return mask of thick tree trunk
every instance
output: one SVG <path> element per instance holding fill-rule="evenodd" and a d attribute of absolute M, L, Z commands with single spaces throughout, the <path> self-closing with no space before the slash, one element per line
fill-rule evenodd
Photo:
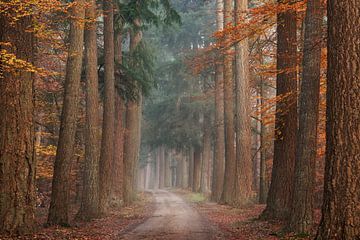
<path fill-rule="evenodd" d="M 311 232 L 314 220 L 313 217 L 314 203 L 315 181 L 316 160 L 317 152 L 317 132 L 319 109 L 320 79 L 321 51 L 322 34 L 321 33 L 323 15 L 322 12 L 322 0 L 308 0 L 305 21 L 305 31 L 303 55 L 303 62 L 301 88 L 299 102 L 299 127 L 295 167 L 294 194 L 289 229 L 294 232 L 306 233 Z"/>
<path fill-rule="evenodd" d="M 126 129 L 124 151 L 124 201 L 125 205 L 129 205 L 134 201 L 136 196 L 136 192 L 135 179 L 137 175 L 137 164 L 139 155 L 140 141 L 140 133 L 142 105 L 142 94 L 140 89 L 135 90 L 138 94 L 138 101 L 134 101 L 130 100 L 127 104 L 126 115 Z M 142 32 L 138 30 L 131 32 L 130 41 L 130 51 L 133 52 L 136 48 L 140 42 L 142 38 Z M 135 23 L 139 28 L 141 25 L 139 20 L 135 20 Z"/>
<path fill-rule="evenodd" d="M 123 192 L 124 164 L 123 160 L 124 152 L 124 131 L 123 116 L 126 108 L 124 101 L 119 94 L 115 89 L 115 121 L 114 144 L 113 168 L 112 175 L 112 200 L 114 205 L 119 206 L 123 198 Z M 115 47 L 114 51 L 116 64 L 122 64 L 122 36 L 121 32 L 117 32 L 115 38 Z M 118 78 L 121 75 L 117 73 L 115 81 L 116 81 L 115 86 L 122 80 Z M 118 72 L 118 69 L 115 71 Z"/>
<path fill-rule="evenodd" d="M 210 189 L 209 174 L 209 170 L 211 162 L 211 119 L 210 112 L 206 112 L 204 116 L 203 137 L 202 159 L 201 174 L 201 192 L 206 194 L 209 193 Z"/>
<path fill-rule="evenodd" d="M 115 107 L 115 88 L 114 65 L 114 34 L 113 11 L 113 4 L 112 0 L 104 0 L 103 4 L 104 20 L 104 67 L 105 71 L 104 76 L 105 85 L 104 90 L 104 107 L 103 118 L 102 135 L 100 159 L 99 190 L 100 212 L 103 214 L 107 214 L 111 199 L 112 175 L 114 147 L 114 139 Z"/>
<path fill-rule="evenodd" d="M 52 184 L 52 190 L 50 206 L 48 218 L 48 224 L 53 225 L 51 224 L 69 225 L 70 188 L 70 172 L 72 160 L 74 156 L 74 152 L 75 138 L 79 97 L 79 91 L 82 66 L 83 46 L 84 30 L 83 21 L 85 14 L 84 0 L 77 0 L 75 5 L 72 6 L 71 11 L 72 16 L 70 25 L 69 42 L 70 42 L 68 54 L 64 90 L 64 96 L 60 130 L 56 156 L 54 168 L 54 172 Z"/>
<path fill-rule="evenodd" d="M 251 200 L 253 177 L 252 160 L 251 151 L 252 147 L 251 142 L 251 115 L 250 117 L 251 109 L 249 68 L 248 57 L 248 41 L 247 38 L 235 45 L 236 75 L 236 151 L 236 175 L 235 186 L 233 196 L 235 205 L 241 205 L 248 204 Z M 245 19 L 248 6 L 248 0 L 235 0 L 235 20 L 236 24 L 242 24 Z"/>
<path fill-rule="evenodd" d="M 322 210 L 322 218 L 316 239 L 321 240 L 329 239 L 344 240 L 360 239 L 360 146 L 360 117 L 359 113 L 360 105 L 360 83 L 359 79 L 360 73 L 360 50 L 359 46 L 360 38 L 360 0 L 352 0 L 345 2 L 334 0 L 329 0 L 328 5 L 328 48 L 327 113 L 327 125 L 326 129 L 327 139 L 324 198 Z"/>
<path fill-rule="evenodd" d="M 0 234 L 24 234 L 33 231 L 35 222 L 34 216 L 35 200 L 35 171 L 36 165 L 34 153 L 34 79 L 33 73 L 22 70 L 17 70 L 13 69 L 9 72 L 3 65 L 4 63 L 0 59 L 0 87 L 1 91 L 0 98 L 0 186 Z M 31 27 L 32 21 L 30 16 L 20 18 L 13 26 L 7 18 L 2 15 L 0 17 L 0 42 L 9 42 L 12 46 L 0 46 L 0 50 L 4 50 L 15 55 L 17 59 L 23 60 L 32 64 L 34 56 L 34 41 L 33 34 L 26 30 Z M 7 14 L 11 14 L 11 9 Z"/>
<path fill-rule="evenodd" d="M 274 145 L 274 154 L 272 175 L 270 187 L 267 200 L 267 206 L 262 215 L 263 218 L 272 219 L 285 219 L 289 217 L 292 202 L 293 190 L 293 184 L 295 159 L 297 124 L 297 99 L 296 95 L 297 89 L 297 55 L 296 20 L 296 11 L 292 9 L 285 11 L 278 14 L 278 18 L 277 33 L 278 37 L 277 44 L 277 68 L 278 72 L 276 81 L 277 85 L 277 91 L 276 95 L 283 98 L 282 101 L 277 103 L 277 108 L 275 128 L 277 132 L 276 139 Z M 286 3 L 289 1 L 279 0 L 279 3 Z"/>
<path fill-rule="evenodd" d="M 199 147 L 195 147 L 193 153 L 194 155 L 193 160 L 194 158 L 193 178 L 192 191 L 195 192 L 200 192 L 201 171 L 201 148 Z"/>
<path fill-rule="evenodd" d="M 96 16 L 96 4 L 95 0 L 91 0 L 87 9 L 86 10 L 86 18 L 90 21 L 86 23 L 85 30 L 85 61 L 86 83 L 86 116 L 85 139 L 85 160 L 83 174 L 83 190 L 81 206 L 77 217 L 84 220 L 89 220 L 98 217 L 99 213 L 99 191 L 98 186 L 99 164 L 100 150 L 99 152 L 100 134 L 99 103 L 97 63 L 97 45 L 96 24 L 95 20 Z"/>
<path fill-rule="evenodd" d="M 225 136 L 225 170 L 224 183 L 223 190 L 221 198 L 221 202 L 226 203 L 232 203 L 233 197 L 233 190 L 235 186 L 236 163 L 235 144 L 234 112 L 234 108 L 233 69 L 233 57 L 230 50 L 226 50 L 224 58 L 224 114 Z M 233 0 L 224 0 L 224 24 L 227 26 L 232 25 L 233 19 Z"/>
<path fill-rule="evenodd" d="M 214 159 L 213 168 L 212 189 L 211 200 L 216 202 L 220 201 L 221 195 L 223 190 L 224 178 L 225 156 L 225 150 L 224 127 L 224 85 L 223 64 L 216 64 L 215 89 L 215 104 L 216 108 L 215 113 L 215 126 L 216 130 L 215 145 L 215 154 Z M 217 0 L 217 30 L 222 30 L 224 22 L 223 15 L 223 0 Z"/>

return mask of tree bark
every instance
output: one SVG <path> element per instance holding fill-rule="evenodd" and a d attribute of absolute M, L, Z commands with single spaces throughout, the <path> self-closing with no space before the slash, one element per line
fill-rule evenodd
<path fill-rule="evenodd" d="M 210 189 L 209 175 L 209 171 L 211 160 L 211 128 L 211 119 L 210 112 L 206 112 L 204 115 L 203 136 L 202 160 L 201 173 L 201 192 L 206 194 L 209 193 Z"/>
<path fill-rule="evenodd" d="M 123 196 L 124 160 L 123 162 L 124 154 L 124 131 L 123 116 L 125 112 L 126 107 L 124 101 L 115 89 L 115 121 L 114 144 L 113 169 L 112 174 L 112 196 L 113 202 L 116 206 L 120 206 Z M 115 40 L 115 47 L 114 51 L 115 55 L 115 61 L 117 65 L 122 64 L 122 35 L 121 31 L 116 33 Z M 120 74 L 117 75 L 115 86 L 120 83 L 121 79 L 119 79 Z M 115 70 L 118 72 L 118 69 Z"/>
<path fill-rule="evenodd" d="M 79 91 L 82 66 L 83 46 L 84 30 L 83 21 L 85 14 L 84 0 L 77 0 L 71 9 L 71 18 L 69 38 L 69 46 L 66 71 L 64 90 L 64 96 L 60 130 L 53 175 L 51 200 L 48 218 L 48 224 L 69 225 L 70 187 L 70 173 L 72 160 L 74 156 L 74 151 L 79 95 Z"/>
<path fill-rule="evenodd" d="M 99 101 L 97 63 L 97 40 L 96 29 L 97 25 L 95 21 L 96 17 L 96 4 L 95 0 L 91 0 L 87 9 L 86 10 L 86 16 L 88 21 L 85 27 L 85 61 L 86 83 L 86 116 L 85 139 L 85 160 L 83 174 L 83 191 L 81 205 L 80 209 L 77 215 L 77 217 L 83 220 L 90 220 L 99 216 L 99 187 L 98 183 L 99 167 L 99 162 L 100 152 L 99 150 L 100 136 Z"/>
<path fill-rule="evenodd" d="M 105 83 L 104 92 L 104 110 L 103 115 L 102 136 L 100 157 L 99 184 L 99 189 L 100 213 L 105 214 L 108 212 L 111 199 L 112 174 L 114 147 L 114 139 L 115 107 L 115 88 L 114 65 L 114 41 L 113 4 L 112 0 L 103 0 L 104 24 L 104 71 L 105 69 L 104 78 Z"/>
<path fill-rule="evenodd" d="M 299 100 L 299 129 L 297 143 L 296 158 L 295 165 L 294 194 L 290 222 L 289 226 L 291 231 L 303 233 L 310 233 L 312 229 L 314 221 L 313 213 L 314 207 L 315 177 L 317 149 L 317 131 L 319 111 L 320 77 L 321 53 L 321 46 L 322 36 L 321 32 L 323 15 L 322 12 L 322 4 L 321 0 L 308 0 L 305 21 L 305 32 L 303 54 L 303 62 L 301 88 Z"/>
<path fill-rule="evenodd" d="M 233 57 L 230 49 L 225 52 L 224 61 L 224 115 L 225 137 L 225 168 L 224 183 L 223 190 L 221 198 L 221 202 L 226 203 L 232 203 L 233 197 L 233 190 L 235 186 L 236 162 L 235 146 L 234 109 L 233 74 Z M 231 26 L 233 21 L 233 0 L 224 0 L 224 24 L 227 26 Z"/>
<path fill-rule="evenodd" d="M 334 0 L 329 0 L 327 9 L 328 15 L 328 41 L 327 98 L 326 155 L 324 197 L 322 211 L 322 218 L 316 239 L 321 240 L 329 239 L 342 240 L 360 239 L 360 146 L 360 117 L 359 113 L 360 105 L 360 83 L 359 79 L 360 73 L 360 50 L 359 46 L 360 36 L 360 0 L 352 0 L 345 2 Z"/>
<path fill-rule="evenodd" d="M 193 160 L 194 158 L 194 163 L 193 168 L 194 166 L 193 173 L 193 178 L 192 191 L 195 192 L 200 192 L 201 171 L 201 148 L 199 147 L 194 147 L 194 151 L 193 153 L 194 155 Z"/>
<path fill-rule="evenodd" d="M 277 109 L 275 127 L 277 135 L 274 145 L 274 152 L 273 167 L 270 187 L 267 200 L 267 206 L 261 216 L 266 219 L 276 219 L 283 220 L 288 218 L 290 213 L 293 193 L 293 184 L 295 159 L 297 124 L 297 99 L 296 95 L 297 89 L 297 67 L 296 12 L 293 8 L 278 14 L 278 18 L 277 33 L 278 37 L 277 44 L 277 80 L 276 78 L 277 89 L 276 96 L 283 99 L 275 105 Z M 280 5 L 289 1 L 279 0 Z"/>
<path fill-rule="evenodd" d="M 194 175 L 194 148 L 192 147 L 190 147 L 189 151 L 188 155 L 189 153 L 189 180 L 188 178 L 189 182 L 188 187 L 191 189 L 193 189 Z"/>
<path fill-rule="evenodd" d="M 35 171 L 36 165 L 34 152 L 34 75 L 30 72 L 20 69 L 11 69 L 9 72 L 4 66 L 1 58 L 0 63 L 0 87 L 1 91 L 0 98 L 0 186 L 0 234 L 24 234 L 34 231 L 35 215 Z M 4 50 L 16 56 L 16 58 L 27 62 L 33 64 L 34 54 L 34 40 L 33 35 L 30 31 L 26 31 L 32 24 L 32 16 L 20 17 L 13 26 L 10 22 L 4 15 L 0 15 L 0 42 L 10 42 L 10 46 L 0 45 L 0 51 Z M 7 13 L 12 15 L 11 8 Z"/>
<path fill-rule="evenodd" d="M 215 153 L 213 167 L 212 192 L 211 196 L 211 200 L 216 202 L 220 201 L 221 196 L 223 189 L 224 179 L 225 157 L 224 120 L 224 79 L 223 70 L 224 68 L 222 63 L 216 65 L 215 88 L 215 108 L 216 106 L 215 115 L 215 124 L 216 132 L 215 145 L 214 149 Z M 222 31 L 224 22 L 223 15 L 223 0 L 217 0 L 217 30 Z"/>
<path fill-rule="evenodd" d="M 158 151 L 159 157 L 159 174 L 160 172 L 159 179 L 159 188 L 162 189 L 164 188 L 165 178 L 164 179 L 165 173 L 165 162 L 164 155 L 165 149 L 164 151 L 164 146 L 160 146 L 162 147 L 159 147 L 159 153 Z"/>
<path fill-rule="evenodd" d="M 136 170 L 139 154 L 140 142 L 140 133 L 142 105 L 142 94 L 140 89 L 135 90 L 138 94 L 138 101 L 131 100 L 127 102 L 126 117 L 126 129 L 124 151 L 124 201 L 125 205 L 131 204 L 135 199 L 136 195 L 135 190 L 136 190 L 135 186 Z M 142 32 L 137 29 L 132 31 L 131 30 L 130 41 L 130 51 L 133 52 L 141 41 L 142 37 Z M 134 24 L 138 27 L 142 26 L 139 20 L 135 20 Z"/>
<path fill-rule="evenodd" d="M 260 150 L 261 157 L 260 162 L 260 179 L 259 188 L 260 186 L 259 193 L 259 203 L 261 204 L 265 204 L 267 199 L 268 187 L 267 170 L 267 166 L 266 162 L 268 155 L 268 149 L 269 147 L 267 143 L 268 130 L 268 126 L 266 126 L 265 117 L 266 112 L 261 111 L 261 116 L 262 120 L 261 125 L 261 134 L 260 138 L 261 143 Z M 265 103 L 268 99 L 268 88 L 266 87 L 266 83 L 262 77 L 261 82 L 261 105 L 263 109 L 263 107 Z"/>
<path fill-rule="evenodd" d="M 252 148 L 251 141 L 251 115 L 250 117 L 251 109 L 249 68 L 248 55 L 248 39 L 246 38 L 235 45 L 236 74 L 236 149 L 236 175 L 235 186 L 233 195 L 235 205 L 241 205 L 248 204 L 251 200 L 253 177 L 251 149 Z M 235 0 L 235 21 L 237 25 L 242 24 L 245 20 L 248 2 L 247 0 Z"/>

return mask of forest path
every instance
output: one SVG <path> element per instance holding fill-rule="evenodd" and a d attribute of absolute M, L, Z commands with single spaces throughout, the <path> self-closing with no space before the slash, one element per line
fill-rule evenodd
<path fill-rule="evenodd" d="M 149 239 L 168 239 L 185 240 L 189 239 L 203 240 L 216 239 L 217 232 L 214 227 L 199 215 L 196 210 L 190 206 L 181 198 L 173 193 L 163 190 L 152 191 L 155 199 L 156 209 L 151 217 L 131 231 L 124 234 L 120 239 L 132 240 Z"/>

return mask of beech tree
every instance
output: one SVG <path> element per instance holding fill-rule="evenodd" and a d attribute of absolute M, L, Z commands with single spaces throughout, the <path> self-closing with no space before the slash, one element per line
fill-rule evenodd
<path fill-rule="evenodd" d="M 320 226 L 317 235 L 316 239 L 322 240 L 329 239 L 343 239 L 347 240 L 360 238 L 360 193 L 359 189 L 360 177 L 360 146 L 359 142 L 360 122 L 359 116 L 360 100 L 360 82 L 358 77 L 360 73 L 360 50 L 359 46 L 360 36 L 360 30 L 358 27 L 360 23 L 360 2 L 356 0 L 347 1 L 346 5 L 342 1 L 334 0 L 329 0 L 327 9 L 328 15 L 328 43 L 327 94 L 326 158 L 322 215 Z"/>

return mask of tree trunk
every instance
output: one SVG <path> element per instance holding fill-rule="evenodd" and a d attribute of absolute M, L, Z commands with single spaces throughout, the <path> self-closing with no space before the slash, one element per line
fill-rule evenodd
<path fill-rule="evenodd" d="M 0 98 L 0 186 L 0 234 L 24 234 L 33 231 L 35 221 L 34 217 L 35 211 L 35 171 L 36 165 L 34 152 L 34 75 L 30 72 L 19 69 L 8 71 L 3 65 L 4 63 L 0 59 L 0 87 L 1 91 Z M 13 26 L 4 15 L 0 15 L 0 42 L 10 42 L 11 46 L 0 45 L 0 51 L 4 50 L 15 55 L 17 59 L 23 60 L 32 64 L 34 56 L 34 41 L 33 34 L 26 30 L 31 26 L 32 22 L 31 16 L 19 18 Z M 12 9 L 7 13 L 12 15 Z"/>
<path fill-rule="evenodd" d="M 324 197 L 322 211 L 322 218 L 316 239 L 321 240 L 329 239 L 344 240 L 360 239 L 360 146 L 360 141 L 359 137 L 360 129 L 360 117 L 359 113 L 360 105 L 360 83 L 359 79 L 360 73 L 360 50 L 359 46 L 360 36 L 360 0 L 352 0 L 345 2 L 334 0 L 328 1 L 328 46 L 327 119 L 326 131 L 327 137 Z"/>
<path fill-rule="evenodd" d="M 104 91 L 104 109 L 103 116 L 102 135 L 100 159 L 99 189 L 100 212 L 105 215 L 108 211 L 111 198 L 112 176 L 114 146 L 114 139 L 115 107 L 115 88 L 114 65 L 114 34 L 113 11 L 113 2 L 110 0 L 104 0 L 103 4 L 104 20 L 104 70 L 105 68 L 104 79 L 105 84 Z"/>
<path fill-rule="evenodd" d="M 293 185 L 295 158 L 297 123 L 297 99 L 296 95 L 297 87 L 297 58 L 296 23 L 296 11 L 292 9 L 285 11 L 278 14 L 278 18 L 277 33 L 278 37 L 277 44 L 277 91 L 276 95 L 285 99 L 277 103 L 277 107 L 275 128 L 277 132 L 277 136 L 274 145 L 274 156 L 271 182 L 267 200 L 267 206 L 261 216 L 266 219 L 285 219 L 289 217 L 291 207 L 293 191 Z M 279 0 L 279 3 L 288 3 L 284 0 Z"/>
<path fill-rule="evenodd" d="M 194 170 L 194 151 L 193 147 L 190 147 L 189 154 L 188 152 L 189 156 L 189 184 L 188 184 L 190 189 L 194 188 L 193 187 Z"/>
<path fill-rule="evenodd" d="M 112 196 L 113 202 L 116 206 L 120 206 L 121 202 L 123 198 L 123 190 L 124 164 L 123 160 L 124 152 L 124 136 L 123 115 L 125 111 L 125 105 L 124 101 L 115 89 L 115 121 L 114 144 L 114 149 L 112 179 Z M 115 61 L 117 65 L 122 64 L 122 34 L 120 30 L 116 35 L 115 40 L 115 47 L 114 51 L 115 55 Z M 115 86 L 118 85 L 121 80 L 119 78 L 121 74 L 117 74 L 115 81 L 116 81 Z M 118 72 L 118 69 L 115 70 Z"/>
<path fill-rule="evenodd" d="M 202 151 L 203 149 L 202 155 L 201 178 L 201 192 L 206 194 L 209 193 L 210 189 L 209 176 L 209 171 L 211 160 L 211 119 L 210 112 L 206 112 L 204 117 L 203 136 L 203 146 Z"/>
<path fill-rule="evenodd" d="M 48 224 L 52 225 L 54 224 L 65 225 L 69 225 L 70 188 L 71 182 L 70 175 L 71 165 L 74 155 L 74 151 L 79 95 L 79 91 L 82 66 L 83 46 L 84 30 L 83 21 L 85 14 L 84 0 L 77 0 L 75 5 L 72 6 L 71 11 L 72 18 L 71 18 L 69 38 L 69 47 L 65 79 L 64 92 L 64 96 L 60 130 L 53 175 L 51 200 L 48 218 Z"/>
<path fill-rule="evenodd" d="M 308 0 L 305 21 L 305 33 L 303 55 L 303 62 L 301 88 L 299 100 L 299 127 L 295 167 L 294 190 L 294 194 L 290 222 L 290 230 L 294 232 L 309 233 L 312 229 L 314 219 L 313 215 L 314 205 L 315 179 L 317 148 L 317 131 L 319 111 L 320 75 L 322 35 L 321 32 L 323 15 L 322 12 L 322 0 Z"/>
<path fill-rule="evenodd" d="M 236 175 L 235 186 L 233 195 L 235 205 L 241 205 L 248 204 L 251 199 L 253 176 L 251 149 L 252 148 L 251 141 L 251 119 L 250 117 L 251 109 L 249 67 L 248 58 L 248 41 L 246 37 L 245 39 L 235 45 L 236 72 L 236 147 Z M 235 0 L 235 21 L 237 25 L 242 24 L 245 19 L 248 6 L 248 0 Z"/>
<path fill-rule="evenodd" d="M 164 183 L 165 177 L 164 179 L 165 172 L 164 170 L 165 166 L 164 151 L 165 153 L 164 146 L 160 146 L 158 154 L 159 154 L 159 184 L 159 188 L 163 190 L 165 181 Z"/>
<path fill-rule="evenodd" d="M 267 171 L 267 166 L 266 162 L 268 155 L 268 149 L 269 147 L 267 143 L 268 130 L 268 126 L 266 126 L 265 117 L 266 111 L 265 113 L 262 109 L 261 114 L 262 121 L 261 124 L 261 137 L 260 142 L 261 140 L 260 151 L 261 156 L 260 163 L 260 179 L 259 188 L 260 186 L 259 193 L 259 203 L 261 204 L 265 204 L 267 199 L 268 188 Z M 265 103 L 268 99 L 268 89 L 266 85 L 266 83 L 262 77 L 261 82 L 261 108 L 263 108 L 265 104 Z"/>
<path fill-rule="evenodd" d="M 165 153 L 165 164 L 164 168 L 165 174 L 165 187 L 171 187 L 171 178 L 170 167 L 170 163 L 172 156 L 172 151 L 170 150 L 166 150 Z"/>
<path fill-rule="evenodd" d="M 140 141 L 140 132 L 142 104 L 142 94 L 140 89 L 135 90 L 138 94 L 138 101 L 129 100 L 127 104 L 126 115 L 126 129 L 124 151 L 124 201 L 125 205 L 131 204 L 135 199 L 136 195 L 135 191 L 135 187 L 136 169 L 139 155 Z M 142 38 L 142 32 L 137 29 L 131 32 L 130 41 L 130 51 L 133 52 L 136 48 L 140 42 Z M 135 20 L 134 24 L 140 27 L 141 25 L 140 20 Z"/>
<path fill-rule="evenodd" d="M 223 64 L 216 64 L 215 89 L 215 108 L 216 106 L 215 115 L 215 126 L 216 130 L 215 147 L 215 153 L 213 167 L 212 192 L 211 196 L 211 200 L 216 202 L 220 201 L 221 195 L 223 190 L 224 178 L 225 155 L 224 122 L 224 85 Z M 217 0 L 217 30 L 222 31 L 224 22 L 223 16 L 223 0 Z"/>
<path fill-rule="evenodd" d="M 234 103 L 233 80 L 233 57 L 230 50 L 226 50 L 224 58 L 224 114 L 225 136 L 225 173 L 223 190 L 221 198 L 221 202 L 226 203 L 231 203 L 233 199 L 233 190 L 235 186 L 236 159 L 235 149 L 234 118 Z M 224 24 L 231 27 L 233 19 L 233 0 L 224 0 Z"/>
<path fill-rule="evenodd" d="M 194 150 L 193 155 L 194 153 L 193 162 L 194 160 L 193 171 L 193 176 L 192 191 L 195 192 L 199 192 L 200 190 L 201 172 L 201 148 L 199 147 L 195 147 Z"/>
<path fill-rule="evenodd" d="M 86 17 L 90 21 L 86 23 L 85 32 L 85 58 L 86 84 L 86 116 L 85 139 L 85 157 L 83 181 L 83 190 L 81 206 L 77 217 L 84 220 L 89 220 L 98 217 L 99 211 L 99 192 L 98 185 L 99 163 L 99 157 L 100 130 L 99 107 L 98 78 L 97 67 L 97 46 L 96 23 L 97 22 L 93 21 L 96 17 L 96 1 L 91 0 L 87 9 L 86 10 Z"/>

